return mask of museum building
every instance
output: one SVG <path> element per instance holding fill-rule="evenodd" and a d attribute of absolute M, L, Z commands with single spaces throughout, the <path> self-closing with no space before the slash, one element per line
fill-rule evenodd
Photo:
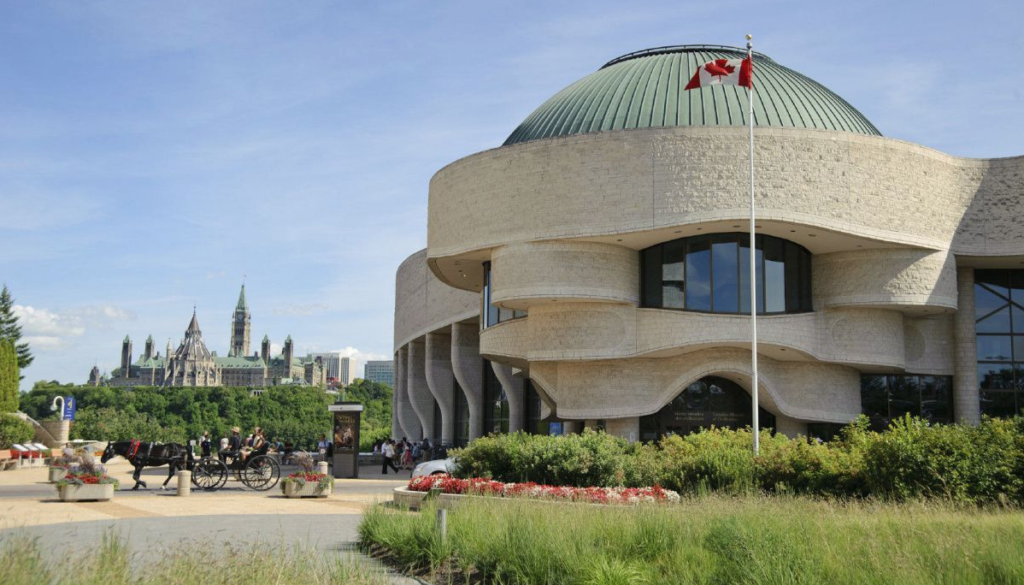
<path fill-rule="evenodd" d="M 757 238 L 749 240 L 748 101 L 743 88 L 721 86 L 682 91 L 697 67 L 713 59 L 742 57 L 740 48 L 692 45 L 645 50 L 619 57 L 554 95 L 526 118 L 501 146 L 455 161 L 436 173 L 429 184 L 428 246 L 400 264 L 396 277 L 394 435 L 460 444 L 494 431 L 571 432 L 598 426 L 634 441 L 709 427 L 751 424 L 749 259 L 754 254 L 757 290 L 760 422 L 781 433 L 826 436 L 863 413 L 879 428 L 907 412 L 937 422 L 978 422 L 982 415 L 1009 416 L 1024 408 L 1024 199 L 1024 157 L 968 160 L 882 135 L 865 117 L 839 96 L 806 76 L 754 53 Z"/>

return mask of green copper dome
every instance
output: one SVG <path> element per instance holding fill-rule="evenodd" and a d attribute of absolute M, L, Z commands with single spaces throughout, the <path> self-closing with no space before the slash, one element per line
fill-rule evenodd
<path fill-rule="evenodd" d="M 614 59 L 597 71 L 570 85 L 552 97 L 526 118 L 503 144 L 509 145 L 545 138 L 606 131 L 654 127 L 693 126 L 747 126 L 748 105 L 745 88 L 717 86 L 687 91 L 682 90 L 700 65 L 715 59 L 733 59 L 745 57 L 745 51 L 739 48 L 703 45 L 687 45 L 644 50 Z M 836 94 L 808 77 L 780 65 L 764 55 L 754 52 L 754 122 L 757 126 L 835 130 L 877 136 L 881 133 L 858 111 Z"/>

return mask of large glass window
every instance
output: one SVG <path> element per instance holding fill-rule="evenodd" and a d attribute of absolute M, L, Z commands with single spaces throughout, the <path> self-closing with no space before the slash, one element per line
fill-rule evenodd
<path fill-rule="evenodd" d="M 872 429 L 881 431 L 888 427 L 891 422 L 907 414 L 925 419 L 935 423 L 950 423 L 954 421 L 952 405 L 951 378 L 943 376 L 891 375 L 862 375 L 861 383 L 862 412 L 870 418 Z"/>
<path fill-rule="evenodd" d="M 484 360 L 484 389 L 484 426 L 483 430 L 485 434 L 494 433 L 509 433 L 509 404 L 503 387 L 495 374 L 491 364 L 488 360 Z"/>
<path fill-rule="evenodd" d="M 995 417 L 1009 417 L 1021 412 L 1024 407 L 1024 270 L 975 270 L 975 308 L 978 374 L 981 413 Z"/>
<path fill-rule="evenodd" d="M 720 313 L 750 313 L 750 256 L 749 235 L 741 233 L 726 233 L 678 239 L 645 249 L 641 254 L 641 298 L 643 307 L 665 308 Z M 757 310 L 759 314 L 811 312 L 811 253 L 801 246 L 772 236 L 761 235 L 756 238 L 754 262 L 757 281 Z"/>
<path fill-rule="evenodd" d="M 528 314 L 525 311 L 505 309 L 491 303 L 492 285 L 491 262 L 483 262 L 484 274 L 484 280 L 481 298 L 482 303 L 481 312 L 481 324 L 483 329 L 508 320 L 524 317 Z"/>
<path fill-rule="evenodd" d="M 736 383 L 725 378 L 710 376 L 697 381 L 685 388 L 681 394 L 655 414 L 640 417 L 640 440 L 645 441 L 655 441 L 666 435 L 673 434 L 682 435 L 712 427 L 739 428 L 752 425 L 752 403 L 749 393 Z M 761 428 L 775 428 L 775 416 L 760 407 L 759 412 L 759 423 Z"/>

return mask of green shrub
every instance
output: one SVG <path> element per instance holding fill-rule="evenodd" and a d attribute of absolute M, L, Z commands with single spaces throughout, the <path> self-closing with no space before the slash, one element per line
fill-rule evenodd
<path fill-rule="evenodd" d="M 34 436 L 34 430 L 31 424 L 13 415 L 0 413 L 0 449 L 10 449 L 13 444 L 22 444 L 31 441 Z"/>
<path fill-rule="evenodd" d="M 637 450 L 624 439 L 587 429 L 579 435 L 553 436 L 530 435 L 522 432 L 478 438 L 465 448 L 452 452 L 459 460 L 459 476 L 464 477 L 488 477 L 507 482 L 534 482 L 543 484 L 574 486 L 616 486 L 627 485 L 627 479 L 638 480 L 637 471 L 630 471 L 631 463 Z"/>
<path fill-rule="evenodd" d="M 700 494 L 714 492 L 740 494 L 760 491 L 781 494 L 804 494 L 837 498 L 877 496 L 893 499 L 941 498 L 959 502 L 1024 502 L 1024 417 L 1008 420 L 985 419 L 980 425 L 935 425 L 909 417 L 894 422 L 890 428 L 880 433 L 871 431 L 864 416 L 844 428 L 839 439 L 824 443 L 762 431 L 760 455 L 752 454 L 752 430 L 711 429 L 684 436 L 668 436 L 657 444 L 632 444 L 601 432 L 557 437 L 517 434 L 485 437 L 458 452 L 460 477 L 487 477 L 506 482 L 531 481 L 550 485 L 643 487 L 656 484 L 683 493 Z"/>

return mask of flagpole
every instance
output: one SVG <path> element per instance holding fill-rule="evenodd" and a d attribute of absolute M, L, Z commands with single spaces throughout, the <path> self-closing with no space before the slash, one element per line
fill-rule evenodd
<path fill-rule="evenodd" d="M 753 451 L 755 455 L 759 453 L 759 414 L 757 320 L 756 272 L 755 268 L 756 260 L 754 181 L 753 102 L 753 82 L 752 35 L 748 34 L 746 38 L 747 58 L 751 65 L 751 82 L 748 91 L 748 104 L 750 180 L 750 279 L 752 375 L 752 387 L 751 391 L 752 405 Z"/>

